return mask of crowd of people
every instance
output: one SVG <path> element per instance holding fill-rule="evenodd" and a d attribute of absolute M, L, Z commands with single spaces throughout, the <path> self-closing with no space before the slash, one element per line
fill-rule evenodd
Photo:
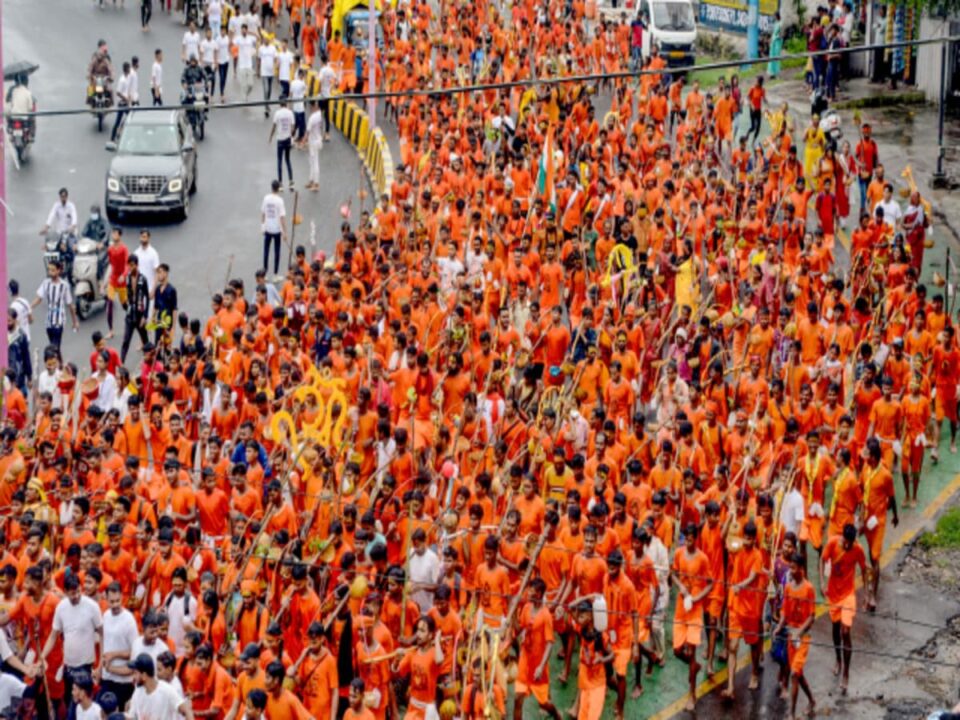
<path fill-rule="evenodd" d="M 371 211 L 342 224 L 334 249 L 311 258 L 301 245 L 283 277 L 268 276 L 268 249 L 286 234 L 280 182 L 264 203 L 265 257 L 253 283 L 231 277 L 201 318 L 182 313 L 146 232 L 132 253 L 116 229 L 110 242 L 109 297 L 127 310 L 121 353 L 98 331 L 90 358 L 63 358 L 57 332 L 31 368 L 30 306 L 45 302 L 62 326 L 70 296 L 49 293 L 56 269 L 32 302 L 15 294 L 7 325 L 21 361 L 5 375 L 0 455 L 2 700 L 22 696 L 21 712 L 47 718 L 206 718 L 472 720 L 528 710 L 598 720 L 608 707 L 621 720 L 674 656 L 687 666 L 687 708 L 695 708 L 699 680 L 728 667 L 723 697 L 736 702 L 738 652 L 749 647 L 749 693 L 763 682 L 764 642 L 770 639 L 782 697 L 795 716 L 801 691 L 813 713 L 817 688 L 806 681 L 805 664 L 835 662 L 840 692 L 848 689 L 856 612 L 880 603 L 880 560 L 888 527 L 917 505 L 924 460 L 936 461 L 944 418 L 954 453 L 960 355 L 946 298 L 921 282 L 929 209 L 916 191 L 902 208 L 865 123 L 854 146 L 834 144 L 814 123 L 799 136 L 788 107 L 770 108 L 761 78 L 742 97 L 735 78 L 708 89 L 670 73 L 655 48 L 638 78 L 590 85 L 561 78 L 620 69 L 629 59 L 633 30 L 625 22 L 589 21 L 582 5 L 528 0 L 503 13 L 495 5 L 411 3 L 383 11 L 382 83 L 388 90 L 413 91 L 388 103 L 402 148 L 396 180 Z M 291 42 L 328 51 L 300 20 L 327 15 L 309 3 L 264 3 L 261 11 L 275 33 L 296 27 Z M 440 91 L 461 83 L 512 81 L 535 76 L 549 83 L 460 94 Z M 834 653 L 811 646 L 811 628 L 820 610 L 830 617 Z M 576 669 L 573 707 L 558 708 L 553 696 Z"/>

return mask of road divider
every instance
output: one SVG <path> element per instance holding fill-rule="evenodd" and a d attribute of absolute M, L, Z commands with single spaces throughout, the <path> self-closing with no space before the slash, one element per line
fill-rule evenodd
<path fill-rule="evenodd" d="M 331 118 L 333 123 L 356 149 L 372 186 L 377 195 L 375 202 L 383 193 L 390 194 L 394 179 L 394 166 L 390 149 L 387 140 L 379 128 L 371 129 L 368 114 L 354 103 L 346 100 L 334 99 L 331 103 Z"/>

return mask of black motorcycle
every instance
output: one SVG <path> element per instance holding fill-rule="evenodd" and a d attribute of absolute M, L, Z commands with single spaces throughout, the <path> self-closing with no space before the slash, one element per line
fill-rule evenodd
<path fill-rule="evenodd" d="M 182 104 L 187 106 L 187 118 L 197 139 L 203 141 L 205 133 L 205 123 L 207 118 L 208 106 L 205 82 L 196 82 L 187 86 L 183 99 Z"/>

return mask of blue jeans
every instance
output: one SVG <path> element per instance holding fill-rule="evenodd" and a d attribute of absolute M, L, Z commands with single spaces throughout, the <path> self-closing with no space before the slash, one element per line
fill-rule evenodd
<path fill-rule="evenodd" d="M 869 213 L 870 209 L 866 207 L 867 201 L 867 196 L 868 182 L 870 181 L 858 177 L 858 182 L 860 201 L 860 205 L 861 211 L 865 211 Z"/>

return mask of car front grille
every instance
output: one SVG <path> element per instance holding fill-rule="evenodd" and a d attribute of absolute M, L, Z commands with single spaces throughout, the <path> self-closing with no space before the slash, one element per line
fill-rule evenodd
<path fill-rule="evenodd" d="M 122 184 L 128 193 L 143 194 L 158 194 L 163 190 L 167 180 L 164 176 L 150 175 L 132 175 L 121 177 Z"/>

